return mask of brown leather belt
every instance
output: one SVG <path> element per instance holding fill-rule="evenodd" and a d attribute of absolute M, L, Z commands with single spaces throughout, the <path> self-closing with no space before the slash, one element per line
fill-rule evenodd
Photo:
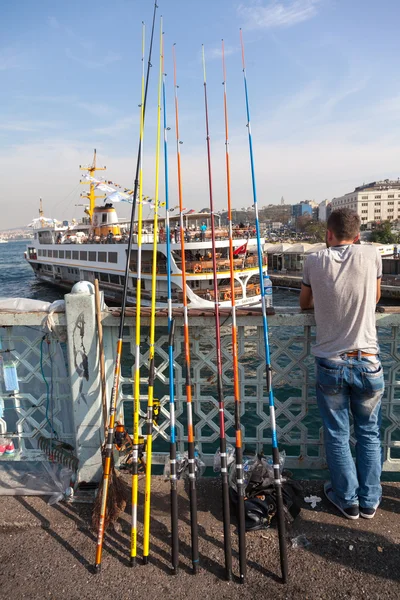
<path fill-rule="evenodd" d="M 359 355 L 359 351 L 355 350 L 356 351 L 344 352 L 341 354 L 345 354 L 348 356 L 357 356 Z M 363 356 L 377 356 L 377 354 L 368 353 L 361 351 L 360 350 L 360 355 Z"/>

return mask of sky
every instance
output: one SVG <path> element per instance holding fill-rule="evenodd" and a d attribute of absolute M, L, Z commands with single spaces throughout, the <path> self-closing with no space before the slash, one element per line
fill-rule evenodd
<path fill-rule="evenodd" d="M 241 26 L 244 38 L 258 202 L 260 206 L 280 202 L 282 195 L 288 204 L 307 199 L 321 200 L 342 195 L 361 183 L 400 176 L 400 78 L 398 74 L 400 3 L 393 0 L 159 0 L 144 137 L 144 194 L 155 197 L 155 158 L 157 150 L 157 90 L 159 62 L 160 15 L 163 20 L 167 105 L 170 196 L 172 206 L 177 204 L 177 180 L 172 45 L 176 47 L 184 208 L 200 209 L 209 206 L 203 77 L 200 45 L 205 45 L 210 125 L 213 188 L 216 211 L 226 208 L 225 141 L 221 52 L 221 38 L 225 40 L 233 206 L 241 209 L 253 203 L 239 32 Z M 2 14 L 0 25 L 0 230 L 27 225 L 36 215 L 42 196 L 46 217 L 69 219 L 83 215 L 79 165 L 90 164 L 96 147 L 99 166 L 107 165 L 106 178 L 132 188 L 138 147 L 142 64 L 141 59 L 142 20 L 146 25 L 146 62 L 153 9 L 153 0 L 67 0 L 1 0 Z M 160 200 L 164 194 L 163 164 L 161 160 Z M 129 206 L 117 205 L 120 216 L 128 215 Z"/>

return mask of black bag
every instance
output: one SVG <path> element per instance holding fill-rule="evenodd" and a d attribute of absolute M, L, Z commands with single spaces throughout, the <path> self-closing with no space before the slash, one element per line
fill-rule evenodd
<path fill-rule="evenodd" d="M 260 460 L 258 465 L 253 468 L 250 480 L 247 485 L 245 492 L 245 527 L 246 531 L 252 531 L 269 528 L 277 512 L 276 493 L 275 487 L 269 476 L 265 477 L 265 470 Z M 300 483 L 288 479 L 289 472 L 283 472 L 285 481 L 282 485 L 282 493 L 286 520 L 290 522 L 296 518 L 300 511 L 300 505 L 299 500 L 302 490 Z M 230 487 L 230 496 L 233 504 L 237 507 L 237 503 L 238 495 L 236 490 Z"/>

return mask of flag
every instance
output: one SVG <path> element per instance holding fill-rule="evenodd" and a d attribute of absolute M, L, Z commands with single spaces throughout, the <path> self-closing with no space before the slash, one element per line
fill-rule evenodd
<path fill-rule="evenodd" d="M 234 256 L 238 256 L 241 255 L 246 254 L 247 250 L 248 240 L 246 243 L 238 247 L 233 253 Z"/>
<path fill-rule="evenodd" d="M 187 215 L 188 215 L 192 214 L 196 212 L 195 209 L 190 209 L 189 211 L 184 214 Z"/>
<path fill-rule="evenodd" d="M 90 174 L 85 174 L 82 176 L 82 180 L 85 181 L 89 181 L 95 183 L 99 183 L 102 181 L 99 179 L 94 177 L 89 175 Z"/>
<path fill-rule="evenodd" d="M 121 202 L 127 202 L 132 203 L 132 196 L 129 195 L 121 192 L 114 191 L 114 192 L 109 195 L 104 199 L 112 203 Z"/>
<path fill-rule="evenodd" d="M 105 183 L 100 183 L 96 185 L 96 189 L 109 193 L 115 192 L 116 191 L 115 188 L 114 188 L 110 186 Z"/>

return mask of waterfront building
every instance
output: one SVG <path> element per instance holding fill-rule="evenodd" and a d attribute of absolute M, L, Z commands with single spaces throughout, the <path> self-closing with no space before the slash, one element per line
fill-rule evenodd
<path fill-rule="evenodd" d="M 307 215 L 312 216 L 313 207 L 312 206 L 308 201 L 303 201 L 299 203 L 292 206 L 292 214 L 295 219 Z"/>
<path fill-rule="evenodd" d="M 387 180 L 371 182 L 355 188 L 355 190 L 332 200 L 332 210 L 343 208 L 349 208 L 356 211 L 360 216 L 362 225 L 366 225 L 373 222 L 392 221 L 400 218 L 400 179 L 394 180 L 385 179 Z"/>
<path fill-rule="evenodd" d="M 322 222 L 326 222 L 328 218 L 331 211 L 330 212 L 331 203 L 328 199 L 324 199 L 319 205 L 318 216 L 318 220 Z"/>

